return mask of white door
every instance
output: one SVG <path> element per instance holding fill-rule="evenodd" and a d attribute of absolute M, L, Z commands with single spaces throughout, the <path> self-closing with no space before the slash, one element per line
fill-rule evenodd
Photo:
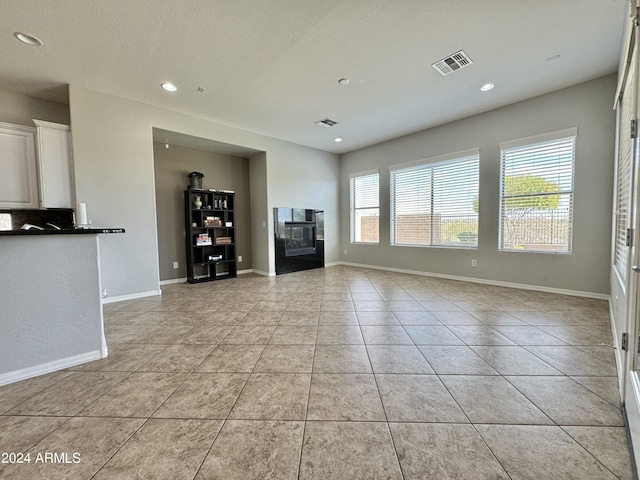
<path fill-rule="evenodd" d="M 640 459 L 640 357 L 637 353 L 640 346 L 638 335 L 640 331 L 640 250 L 637 235 L 640 231 L 640 197 L 638 175 L 638 144 L 637 132 L 638 106 L 638 79 L 637 42 L 638 19 L 634 0 L 631 7 L 634 15 L 630 20 L 627 30 L 628 45 L 623 59 L 616 103 L 617 125 L 616 149 L 617 153 L 614 239 L 612 278 L 612 295 L 613 333 L 618 336 L 615 341 L 621 391 L 621 396 L 624 401 L 636 462 Z"/>

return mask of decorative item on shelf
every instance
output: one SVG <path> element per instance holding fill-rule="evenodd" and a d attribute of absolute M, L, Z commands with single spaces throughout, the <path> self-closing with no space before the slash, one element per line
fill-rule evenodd
<path fill-rule="evenodd" d="M 233 226 L 233 222 L 229 221 L 227 222 L 225 222 L 225 227 L 230 228 L 234 227 Z"/>
<path fill-rule="evenodd" d="M 204 174 L 195 171 L 190 173 L 189 172 L 188 177 L 190 182 L 189 187 L 192 188 L 198 189 L 202 189 L 202 179 L 204 176 Z"/>
<path fill-rule="evenodd" d="M 220 217 L 217 217 L 207 216 L 204 221 L 203 223 L 205 227 L 212 227 L 221 226 L 222 224 Z"/>
<path fill-rule="evenodd" d="M 218 262 L 223 260 L 223 255 L 221 254 L 217 254 L 219 255 L 208 255 L 208 261 L 211 262 Z"/>
<path fill-rule="evenodd" d="M 11 214 L 9 213 L 0 213 L 0 231 L 7 231 L 12 229 L 12 225 Z"/>
<path fill-rule="evenodd" d="M 223 237 L 218 237 L 215 239 L 215 243 L 218 244 L 231 244 L 232 242 L 232 238 L 228 236 L 221 236 Z"/>
<path fill-rule="evenodd" d="M 203 246 L 212 245 L 211 236 L 210 238 L 209 234 L 204 233 L 200 233 L 196 238 L 196 246 Z"/>
<path fill-rule="evenodd" d="M 90 220 L 88 220 L 86 203 L 78 203 L 77 205 L 75 221 L 75 229 L 86 229 L 90 228 Z"/>
<path fill-rule="evenodd" d="M 196 195 L 193 203 L 195 208 L 198 209 L 200 209 L 201 208 L 203 204 L 202 205 L 201 195 Z"/>

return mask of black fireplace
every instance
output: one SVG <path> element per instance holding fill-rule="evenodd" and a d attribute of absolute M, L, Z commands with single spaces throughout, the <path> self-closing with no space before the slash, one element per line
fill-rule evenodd
<path fill-rule="evenodd" d="M 316 227 L 315 222 L 285 222 L 285 256 L 312 255 L 316 253 Z"/>
<path fill-rule="evenodd" d="M 276 273 L 280 274 L 315 268 L 324 267 L 324 216 L 323 211 L 309 209 L 287 208 L 274 208 L 276 261 Z"/>

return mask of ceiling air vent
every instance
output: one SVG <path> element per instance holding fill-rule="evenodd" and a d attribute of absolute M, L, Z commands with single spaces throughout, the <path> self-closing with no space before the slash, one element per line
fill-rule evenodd
<path fill-rule="evenodd" d="M 316 122 L 315 123 L 315 124 L 324 128 L 329 128 L 339 123 L 328 118 L 325 118 Z"/>
<path fill-rule="evenodd" d="M 473 62 L 464 51 L 461 50 L 451 55 L 440 60 L 432 65 L 438 72 L 445 76 L 453 72 L 473 63 Z"/>

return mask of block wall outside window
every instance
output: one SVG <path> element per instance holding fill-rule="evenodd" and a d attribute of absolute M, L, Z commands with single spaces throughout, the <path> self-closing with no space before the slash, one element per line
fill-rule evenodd
<path fill-rule="evenodd" d="M 479 178 L 479 149 L 474 149 L 415 162 L 390 167 L 391 207 L 391 245 L 456 247 L 477 248 L 478 240 Z"/>
<path fill-rule="evenodd" d="M 379 243 L 379 174 L 377 170 L 375 171 L 364 172 L 350 175 L 350 239 L 351 243 L 368 243 L 375 244 Z"/>

